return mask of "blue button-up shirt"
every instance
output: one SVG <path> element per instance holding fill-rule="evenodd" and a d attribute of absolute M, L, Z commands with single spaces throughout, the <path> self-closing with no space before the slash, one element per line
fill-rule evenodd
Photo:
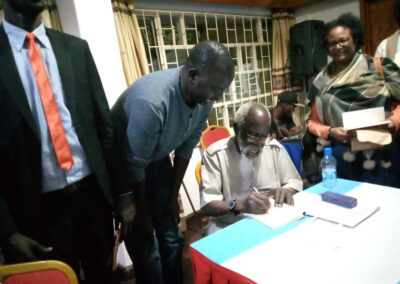
<path fill-rule="evenodd" d="M 54 150 L 45 116 L 35 78 L 32 69 L 28 53 L 28 45 L 26 39 L 27 31 L 10 24 L 3 17 L 3 25 L 12 49 L 13 54 L 17 67 L 29 104 L 33 116 L 34 122 L 40 136 L 41 142 L 42 172 L 42 192 L 48 192 L 63 188 L 68 185 L 76 182 L 91 173 L 85 153 L 80 143 L 72 121 L 70 113 L 65 104 L 64 99 L 61 81 L 55 56 L 50 42 L 46 34 L 43 23 L 32 32 L 37 37 L 36 42 L 39 46 L 58 108 L 61 119 L 74 160 L 74 164 L 71 170 L 67 171 L 60 169 Z"/>

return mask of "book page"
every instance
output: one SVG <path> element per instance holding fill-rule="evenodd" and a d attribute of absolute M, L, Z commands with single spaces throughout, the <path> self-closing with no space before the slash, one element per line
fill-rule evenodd
<path fill-rule="evenodd" d="M 276 229 L 280 227 L 291 223 L 300 219 L 304 217 L 304 212 L 298 208 L 289 205 L 284 203 L 282 207 L 274 207 L 274 200 L 270 197 L 271 207 L 267 213 L 263 214 L 254 214 L 246 213 L 243 215 L 253 218 L 267 226 L 272 229 Z"/>
<path fill-rule="evenodd" d="M 320 195 L 306 192 L 302 192 L 297 194 L 295 200 L 296 207 L 300 209 L 305 211 L 307 215 L 314 216 L 326 220 L 342 224 L 349 227 L 354 227 L 369 217 L 379 210 L 379 206 L 371 204 L 359 204 L 355 207 L 350 209 L 326 202 L 322 200 Z"/>

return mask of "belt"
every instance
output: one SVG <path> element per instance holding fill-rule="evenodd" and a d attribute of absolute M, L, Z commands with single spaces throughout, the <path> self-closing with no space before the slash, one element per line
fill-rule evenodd
<path fill-rule="evenodd" d="M 65 187 L 61 189 L 50 192 L 50 193 L 54 192 L 54 193 L 58 192 L 62 192 L 65 194 L 71 193 L 80 190 L 85 189 L 93 180 L 95 176 L 93 175 L 95 174 L 91 174 L 74 183 L 70 184 Z"/>

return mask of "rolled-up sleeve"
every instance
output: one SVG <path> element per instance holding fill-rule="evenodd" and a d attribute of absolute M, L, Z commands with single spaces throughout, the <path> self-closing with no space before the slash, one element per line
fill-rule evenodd
<path fill-rule="evenodd" d="M 127 156 L 127 160 L 129 164 L 129 171 L 131 175 L 131 179 L 135 182 L 141 181 L 145 179 L 145 169 L 151 161 L 157 145 L 161 131 L 162 125 L 162 114 L 155 106 L 143 99 L 137 99 L 129 102 L 129 105 L 125 107 L 128 119 L 127 134 L 129 147 L 126 151 Z"/>
<path fill-rule="evenodd" d="M 211 155 L 206 151 L 203 156 L 201 168 L 201 177 L 202 179 L 200 185 L 200 203 L 201 207 L 203 207 L 210 202 L 216 200 L 223 200 L 222 186 L 221 166 L 219 162 L 217 154 Z"/>

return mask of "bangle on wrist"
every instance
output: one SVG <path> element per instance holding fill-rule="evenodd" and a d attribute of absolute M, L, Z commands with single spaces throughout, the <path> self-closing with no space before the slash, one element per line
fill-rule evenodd
<path fill-rule="evenodd" d="M 332 127 L 329 127 L 327 136 L 328 138 L 332 135 L 331 134 Z"/>

